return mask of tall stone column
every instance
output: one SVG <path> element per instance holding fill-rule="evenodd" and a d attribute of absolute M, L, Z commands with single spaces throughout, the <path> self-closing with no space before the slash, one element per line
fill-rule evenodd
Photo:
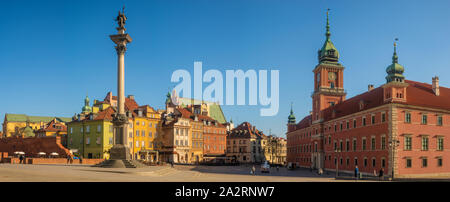
<path fill-rule="evenodd" d="M 114 144 L 110 151 L 110 159 L 116 160 L 127 159 L 131 159 L 128 146 L 127 147 L 125 139 L 126 137 L 126 129 L 128 122 L 128 118 L 125 114 L 125 110 L 124 75 L 124 57 L 126 50 L 126 45 L 132 41 L 131 37 L 125 33 L 125 26 L 126 17 L 122 10 L 122 14 L 120 11 L 116 21 L 118 21 L 119 28 L 117 26 L 118 34 L 114 35 L 110 35 L 111 40 L 116 44 L 115 48 L 117 52 L 118 57 L 117 74 L 118 72 L 117 83 L 117 93 L 118 97 L 117 110 L 113 116 L 114 134 Z"/>

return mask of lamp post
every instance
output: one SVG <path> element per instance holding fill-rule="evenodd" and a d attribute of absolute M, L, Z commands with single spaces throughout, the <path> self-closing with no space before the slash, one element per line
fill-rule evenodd
<path fill-rule="evenodd" d="M 392 150 L 391 171 L 391 180 L 394 180 L 394 165 L 395 151 L 397 146 L 399 145 L 400 141 L 396 139 L 393 138 L 393 139 L 389 141 L 389 145 Z"/>
<path fill-rule="evenodd" d="M 339 154 L 341 151 L 341 149 L 336 149 L 335 151 L 337 159 L 336 157 L 336 177 L 337 179 L 339 172 L 338 174 L 339 170 L 338 171 L 339 167 Z"/>

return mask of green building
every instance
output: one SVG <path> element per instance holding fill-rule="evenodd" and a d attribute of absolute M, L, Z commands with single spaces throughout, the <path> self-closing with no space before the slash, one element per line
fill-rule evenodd
<path fill-rule="evenodd" d="M 97 113 L 80 114 L 73 118 L 73 120 L 67 124 L 68 142 L 68 148 L 72 150 L 76 154 L 80 155 L 84 158 L 94 158 L 109 159 L 109 151 L 113 144 L 113 132 L 112 115 L 115 111 L 112 107 L 108 107 L 108 108 L 104 110 Z M 83 111 L 86 112 L 87 110 Z"/>

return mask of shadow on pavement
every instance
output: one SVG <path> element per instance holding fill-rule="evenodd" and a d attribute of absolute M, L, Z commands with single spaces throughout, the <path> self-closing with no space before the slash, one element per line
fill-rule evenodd
<path fill-rule="evenodd" d="M 334 175 L 329 173 L 325 173 L 322 175 L 317 174 L 317 171 L 313 170 L 312 172 L 308 169 L 300 168 L 293 170 L 289 170 L 284 167 L 280 167 L 278 172 L 276 168 L 270 168 L 270 173 L 261 173 L 261 169 L 260 166 L 256 166 L 256 172 L 255 176 L 262 176 L 285 177 L 315 177 L 330 178 L 334 178 Z M 227 174 L 244 175 L 251 176 L 251 166 L 247 165 L 233 166 L 204 166 L 201 165 L 197 166 L 190 166 L 193 167 L 189 170 L 205 173 L 222 174 Z M 181 166 L 175 166 L 175 169 L 182 167 L 185 167 L 180 165 Z"/>

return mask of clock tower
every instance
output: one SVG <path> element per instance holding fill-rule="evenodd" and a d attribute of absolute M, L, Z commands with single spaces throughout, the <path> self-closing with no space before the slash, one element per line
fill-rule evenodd
<path fill-rule="evenodd" d="M 333 44 L 330 39 L 330 29 L 328 13 L 329 9 L 328 9 L 327 13 L 326 36 L 326 40 L 322 47 L 318 52 L 318 60 L 319 64 L 315 67 L 313 71 L 315 76 L 314 79 L 314 91 L 312 95 L 313 104 L 312 117 L 312 122 L 321 122 L 323 118 L 322 110 L 339 103 L 345 100 L 346 93 L 343 87 L 343 74 L 344 66 L 341 65 L 338 60 L 339 58 L 339 53 Z"/>

